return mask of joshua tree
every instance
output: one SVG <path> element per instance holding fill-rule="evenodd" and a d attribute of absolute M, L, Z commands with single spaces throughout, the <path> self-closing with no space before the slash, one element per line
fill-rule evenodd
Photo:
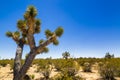
<path fill-rule="evenodd" d="M 105 58 L 111 59 L 109 58 L 114 58 L 114 54 L 111 55 L 108 51 L 105 56 Z"/>
<path fill-rule="evenodd" d="M 18 20 L 17 25 L 18 31 L 12 32 L 9 31 L 7 32 L 6 33 L 7 36 L 12 38 L 16 43 L 17 44 L 16 55 L 14 61 L 14 76 L 13 80 L 23 80 L 23 79 L 26 74 L 26 73 L 35 57 L 38 54 L 40 54 L 44 52 L 48 52 L 48 50 L 47 46 L 51 43 L 55 44 L 53 45 L 58 45 L 59 41 L 56 39 L 61 36 L 63 32 L 63 28 L 59 27 L 53 32 L 51 32 L 48 28 L 45 32 L 46 38 L 47 40 L 40 39 L 38 47 L 37 45 L 36 47 L 36 43 L 34 38 L 34 34 L 40 33 L 41 26 L 41 22 L 40 20 L 36 18 L 37 14 L 37 11 L 35 7 L 33 6 L 29 6 L 26 11 L 24 15 L 24 19 L 22 20 Z M 21 63 L 21 59 L 24 46 L 24 45 L 28 45 L 30 48 L 30 52 L 29 52 L 24 64 L 22 66 Z"/>
<path fill-rule="evenodd" d="M 64 59 L 65 58 L 67 60 L 69 56 L 70 58 L 70 53 L 66 51 L 66 53 L 65 51 L 62 55 Z"/>

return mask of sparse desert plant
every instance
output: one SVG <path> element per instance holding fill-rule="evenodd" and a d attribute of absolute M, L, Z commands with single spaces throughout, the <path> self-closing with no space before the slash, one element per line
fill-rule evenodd
<path fill-rule="evenodd" d="M 61 71 L 63 64 L 63 60 L 57 60 L 53 62 L 54 65 L 57 71 Z"/>
<path fill-rule="evenodd" d="M 63 69 L 62 73 L 64 73 L 68 75 L 70 78 L 70 76 L 73 77 L 77 74 L 77 72 L 75 68 L 69 68 L 67 69 Z"/>
<path fill-rule="evenodd" d="M 55 80 L 82 80 L 84 79 L 79 76 L 76 76 L 77 72 L 76 70 L 72 68 L 70 69 L 71 68 L 67 69 L 69 68 L 64 68 L 59 75 L 57 75 L 52 79 Z"/>
<path fill-rule="evenodd" d="M 50 79 L 50 75 L 51 71 L 47 69 L 43 71 L 42 70 L 43 77 L 44 75 L 43 79 L 45 80 L 49 80 Z"/>
<path fill-rule="evenodd" d="M 2 67 L 6 67 L 8 65 L 6 64 L 11 64 L 12 62 L 10 60 L 6 59 L 4 60 L 0 60 L 0 64 Z"/>
<path fill-rule="evenodd" d="M 48 60 L 44 59 L 46 60 L 39 60 L 37 64 L 36 62 L 37 66 L 37 72 L 40 72 L 50 68 L 50 64 L 51 65 Z"/>
<path fill-rule="evenodd" d="M 57 60 L 53 62 L 54 65 L 58 72 L 59 71 L 60 71 L 65 68 L 76 68 L 78 70 L 79 69 L 79 65 L 78 65 L 75 63 L 77 62 L 72 59 L 64 60 L 66 59 L 60 59 L 62 60 Z"/>
<path fill-rule="evenodd" d="M 82 78 L 78 76 L 75 75 L 78 73 L 79 68 L 76 64 L 76 62 L 72 59 L 68 59 L 70 60 L 63 60 L 62 65 L 62 67 L 60 73 L 61 73 L 60 76 L 55 80 L 82 80 Z"/>
<path fill-rule="evenodd" d="M 86 61 L 82 67 L 83 71 L 86 72 L 91 72 L 91 64 L 87 62 Z"/>
<path fill-rule="evenodd" d="M 100 63 L 99 66 L 99 72 L 103 80 L 115 80 L 116 67 L 110 62 L 106 62 L 104 63 Z"/>
<path fill-rule="evenodd" d="M 42 80 L 50 80 L 50 76 L 51 72 L 50 65 L 48 64 L 45 65 L 41 67 L 40 65 L 37 70 L 37 71 L 41 73 L 42 73 L 43 77 L 39 79 Z"/>
<path fill-rule="evenodd" d="M 7 63 L 4 63 L 4 62 L 0 64 L 2 67 L 6 67 Z"/>

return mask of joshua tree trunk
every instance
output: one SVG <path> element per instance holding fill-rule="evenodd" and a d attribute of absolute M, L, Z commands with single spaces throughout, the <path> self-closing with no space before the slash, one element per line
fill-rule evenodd
<path fill-rule="evenodd" d="M 21 39 L 20 40 L 17 47 L 16 54 L 14 61 L 14 79 L 12 80 L 17 80 L 16 77 L 17 79 L 17 75 L 19 75 L 19 72 L 21 68 L 21 61 L 23 49 L 24 45 Z"/>
<path fill-rule="evenodd" d="M 19 72 L 14 79 L 15 80 L 23 80 L 24 77 L 27 71 L 32 63 L 33 59 L 34 60 L 36 53 L 35 55 L 35 50 L 34 50 L 32 51 L 31 51 L 26 59 L 24 64 L 20 70 Z"/>

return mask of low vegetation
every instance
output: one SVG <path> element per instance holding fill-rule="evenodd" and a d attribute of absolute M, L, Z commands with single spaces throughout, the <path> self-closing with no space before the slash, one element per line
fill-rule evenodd
<path fill-rule="evenodd" d="M 115 77 L 120 77 L 120 58 L 76 58 L 72 59 L 74 58 L 64 59 L 53 59 L 49 58 L 45 59 L 35 59 L 32 64 L 33 65 L 37 65 L 37 68 L 36 73 L 40 73 L 44 76 L 39 80 L 83 80 L 82 76 L 78 76 L 77 74 L 80 69 L 81 66 L 83 70 L 81 71 L 86 72 L 92 72 L 92 65 L 95 65 L 93 64 L 98 63 L 98 71 L 100 75 L 102 80 L 115 80 Z M 5 67 L 6 67 L 7 64 L 10 64 L 11 68 L 12 71 L 13 67 L 13 62 L 15 62 L 11 59 L 12 60 L 6 59 L 4 60 L 0 60 L 0 66 Z M 56 72 L 58 72 L 58 74 L 53 77 L 50 77 L 51 71 L 54 70 Z M 34 74 L 28 76 L 33 80 L 34 80 L 35 76 Z M 24 60 L 21 61 L 24 62 Z"/>

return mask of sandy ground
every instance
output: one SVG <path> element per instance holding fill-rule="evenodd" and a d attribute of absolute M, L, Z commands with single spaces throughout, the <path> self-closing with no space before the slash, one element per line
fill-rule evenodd
<path fill-rule="evenodd" d="M 78 74 L 76 75 L 83 76 L 81 77 L 85 78 L 85 80 L 96 80 L 100 78 L 100 75 L 98 74 L 97 67 L 95 66 L 92 67 L 92 72 L 91 73 L 85 72 L 84 72 L 80 69 Z M 8 65 L 5 67 L 1 67 L 0 65 L 0 80 L 12 80 L 13 78 L 13 73 L 12 72 L 14 71 L 10 70 L 10 66 Z M 38 66 L 34 65 L 31 67 L 30 68 L 27 73 L 29 75 L 35 75 L 35 78 L 33 79 L 37 79 L 44 76 L 40 73 L 36 72 L 37 67 Z M 53 69 L 50 76 L 51 77 L 52 77 L 57 74 L 57 71 L 56 73 Z M 120 80 L 120 78 L 115 78 L 118 80 Z"/>
<path fill-rule="evenodd" d="M 12 72 L 14 71 L 10 70 L 10 65 L 5 66 L 7 67 L 1 67 L 0 65 L 0 80 L 12 80 L 13 76 L 13 73 Z"/>

